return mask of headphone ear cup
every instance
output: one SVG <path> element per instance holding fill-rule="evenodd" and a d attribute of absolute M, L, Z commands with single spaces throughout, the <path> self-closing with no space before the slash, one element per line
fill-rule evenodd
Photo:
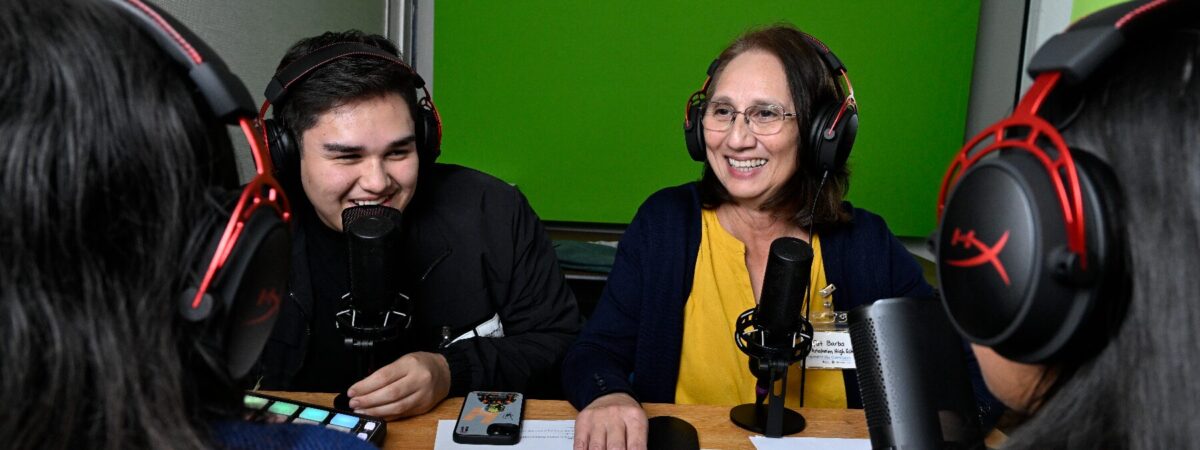
<path fill-rule="evenodd" d="M 687 108 L 687 120 L 684 125 L 684 133 L 685 141 L 689 155 L 693 161 L 702 162 L 706 161 L 706 152 L 703 126 L 701 121 L 703 117 L 703 102 L 694 102 Z"/>
<path fill-rule="evenodd" d="M 265 208 L 254 212 L 244 224 L 236 242 L 221 267 L 214 275 L 200 305 L 191 304 L 199 285 L 199 279 L 185 290 L 180 299 L 180 313 L 197 331 L 195 338 L 205 346 L 221 349 L 225 367 L 212 367 L 219 373 L 228 374 L 234 380 L 244 377 L 257 360 L 273 328 L 286 289 L 290 264 L 290 232 L 278 215 Z M 205 273 L 224 235 L 224 226 L 229 217 L 224 214 L 211 214 L 206 217 L 196 230 L 207 238 L 197 270 L 198 277 Z"/>
<path fill-rule="evenodd" d="M 440 129 L 440 124 L 438 120 L 437 115 L 428 105 L 422 104 L 418 110 L 417 132 L 418 153 L 422 165 L 433 164 L 440 155 L 440 144 L 441 140 Z"/>
<path fill-rule="evenodd" d="M 1008 359 L 1029 363 L 1045 363 L 1066 354 L 1079 355 L 1077 344 L 1100 341 L 1084 330 L 1098 326 L 1092 318 L 1106 297 L 1120 291 L 1125 275 L 1123 231 L 1113 224 L 1119 210 L 1115 181 L 1106 165 L 1084 151 L 1072 152 L 1079 176 L 1087 235 L 1087 270 L 1081 269 L 1079 258 L 1068 250 L 1062 203 L 1044 165 L 1026 150 L 1009 149 L 990 159 L 980 162 L 963 174 L 948 197 L 938 235 L 938 276 L 945 306 L 956 328 L 972 341 L 992 348 Z"/>
<path fill-rule="evenodd" d="M 277 179 L 287 179 L 289 174 L 293 174 L 298 167 L 298 151 L 296 142 L 290 130 L 274 119 L 265 119 L 264 126 L 267 135 L 270 154 Z"/>
<path fill-rule="evenodd" d="M 847 105 L 839 120 L 838 114 L 842 107 L 842 103 L 827 103 L 819 107 L 814 115 L 812 125 L 809 130 L 809 147 L 812 155 L 809 163 L 812 171 L 816 173 L 821 173 L 825 171 L 834 172 L 843 167 L 849 156 L 856 137 L 858 126 L 858 120 L 857 109 L 852 103 Z"/>
<path fill-rule="evenodd" d="M 287 293 L 291 248 L 290 231 L 277 215 L 265 210 L 258 210 L 246 222 L 236 246 L 230 254 L 213 289 L 221 298 L 227 309 L 217 329 L 222 333 L 228 373 L 235 380 L 244 377 L 257 361 L 272 331 L 283 300 Z"/>

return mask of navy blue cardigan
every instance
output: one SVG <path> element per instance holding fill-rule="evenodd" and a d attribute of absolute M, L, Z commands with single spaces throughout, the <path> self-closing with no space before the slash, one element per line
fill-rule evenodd
<path fill-rule="evenodd" d="M 673 403 L 681 355 L 684 305 L 690 292 L 701 236 L 700 200 L 694 182 L 658 191 L 643 203 L 621 240 L 614 265 L 596 309 L 579 338 L 567 353 L 563 368 L 564 386 L 568 400 L 581 410 L 599 396 L 615 392 L 627 392 L 642 402 Z M 833 295 L 835 310 L 847 310 L 883 298 L 932 295 L 932 288 L 925 282 L 920 267 L 878 216 L 845 203 L 843 207 L 853 211 L 852 223 L 819 232 L 827 281 L 838 287 Z M 855 371 L 847 370 L 844 374 L 848 406 L 862 408 Z"/>

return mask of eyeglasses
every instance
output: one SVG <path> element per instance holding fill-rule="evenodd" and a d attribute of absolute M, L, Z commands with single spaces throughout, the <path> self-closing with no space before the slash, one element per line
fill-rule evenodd
<path fill-rule="evenodd" d="M 797 117 L 796 113 L 786 113 L 781 105 L 753 105 L 742 111 L 735 110 L 730 104 L 719 102 L 710 102 L 705 105 L 703 120 L 703 125 L 706 130 L 721 132 L 731 130 L 733 122 L 738 114 L 742 114 L 749 130 L 753 133 L 759 135 L 773 135 L 779 133 L 783 128 L 784 119 Z"/>

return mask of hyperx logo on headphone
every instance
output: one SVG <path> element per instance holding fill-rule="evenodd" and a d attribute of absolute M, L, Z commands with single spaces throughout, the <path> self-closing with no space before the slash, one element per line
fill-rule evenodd
<path fill-rule="evenodd" d="M 264 288 L 259 291 L 255 305 L 264 310 L 260 315 L 247 319 L 244 323 L 248 325 L 262 322 L 273 318 L 278 312 L 281 302 L 281 298 L 278 289 L 273 288 Z"/>
<path fill-rule="evenodd" d="M 974 267 L 979 266 L 990 262 L 1006 285 L 1012 285 L 1007 272 L 999 259 L 999 254 L 1003 249 L 1009 238 L 1010 231 L 1006 231 L 992 247 L 977 238 L 974 229 L 964 234 L 956 226 L 950 245 L 961 245 L 965 248 L 976 248 L 980 252 L 977 256 L 961 259 L 949 259 L 944 262 L 948 264 L 959 267 Z"/>

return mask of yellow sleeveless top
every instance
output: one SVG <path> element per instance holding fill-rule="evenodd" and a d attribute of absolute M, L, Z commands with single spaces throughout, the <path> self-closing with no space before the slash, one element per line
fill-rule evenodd
<path fill-rule="evenodd" d="M 756 379 L 749 369 L 749 358 L 736 347 L 733 337 L 737 318 L 741 313 L 756 306 L 745 258 L 745 245 L 720 225 L 715 210 L 702 209 L 702 235 L 691 292 L 684 307 L 684 329 L 679 374 L 675 395 L 676 404 L 693 404 L 735 405 L 754 402 Z M 805 407 L 846 408 L 847 402 L 842 372 L 838 370 L 822 370 L 808 369 L 805 382 Z M 811 299 L 821 299 L 818 292 L 826 283 L 818 235 L 810 239 L 814 253 L 809 294 Z M 800 368 L 798 362 L 789 369 L 785 406 L 799 407 Z M 824 307 L 821 301 L 811 301 L 811 316 L 816 317 Z"/>

